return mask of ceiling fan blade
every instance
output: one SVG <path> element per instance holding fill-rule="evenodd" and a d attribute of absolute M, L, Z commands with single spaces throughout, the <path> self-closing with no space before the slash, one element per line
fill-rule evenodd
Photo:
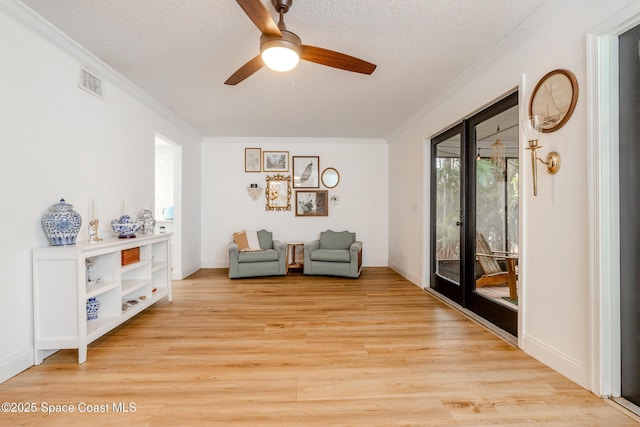
<path fill-rule="evenodd" d="M 367 74 L 372 74 L 376 67 L 376 65 L 352 56 L 329 50 L 317 47 L 305 45 L 301 45 L 301 50 L 302 48 L 301 58 L 305 60 L 323 65 L 358 73 Z"/>
<path fill-rule="evenodd" d="M 282 33 L 264 5 L 260 0 L 236 0 L 237 2 L 246 14 L 264 35 L 282 37 Z"/>
<path fill-rule="evenodd" d="M 235 85 L 241 82 L 262 68 L 264 65 L 261 55 L 258 55 L 245 64 L 241 67 L 232 75 L 226 80 L 224 84 L 229 85 Z"/>

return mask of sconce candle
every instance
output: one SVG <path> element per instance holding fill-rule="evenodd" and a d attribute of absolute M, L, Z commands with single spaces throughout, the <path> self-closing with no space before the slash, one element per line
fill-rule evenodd
<path fill-rule="evenodd" d="M 92 211 L 91 214 L 90 219 L 97 219 L 99 216 L 98 208 L 98 204 L 97 200 L 92 200 L 91 211 Z"/>
<path fill-rule="evenodd" d="M 552 151 L 547 154 L 545 161 L 538 157 L 536 151 L 544 146 L 539 145 L 539 139 L 542 132 L 542 126 L 545 121 L 545 116 L 535 115 L 523 120 L 523 132 L 525 137 L 528 141 L 529 145 L 527 149 L 531 151 L 532 170 L 533 182 L 533 188 L 534 196 L 537 196 L 537 160 L 547 166 L 547 171 L 552 175 L 556 174 L 560 167 L 560 156 L 558 152 Z"/>

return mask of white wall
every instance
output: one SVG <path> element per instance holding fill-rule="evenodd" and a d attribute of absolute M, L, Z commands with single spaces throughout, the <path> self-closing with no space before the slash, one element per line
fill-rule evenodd
<path fill-rule="evenodd" d="M 522 349 L 585 387 L 590 388 L 590 326 L 588 261 L 587 132 L 588 128 L 586 82 L 586 35 L 589 30 L 634 1 L 624 0 L 550 0 L 497 48 L 492 55 L 476 65 L 419 112 L 389 138 L 390 187 L 402 190 L 390 193 L 390 265 L 418 284 L 428 286 L 428 231 L 429 216 L 428 183 L 429 171 L 424 160 L 428 138 L 497 99 L 503 94 L 520 85 L 524 73 L 525 86 L 521 88 L 521 115 L 525 112 L 532 88 L 543 75 L 555 68 L 567 68 L 576 75 L 580 89 L 577 107 L 570 121 L 559 131 L 544 136 L 542 154 L 550 150 L 558 150 L 562 157 L 562 170 L 553 178 L 539 168 L 538 197 L 532 196 L 530 162 L 521 162 L 521 209 L 520 320 L 521 328 L 519 340 Z M 421 208 L 418 213 L 414 208 L 416 204 Z M 522 156 L 528 154 L 522 146 Z"/>
<path fill-rule="evenodd" d="M 49 245 L 40 223 L 47 208 L 63 197 L 82 215 L 83 225 L 78 239 L 88 239 L 87 224 L 91 200 L 98 200 L 101 224 L 100 233 L 102 237 L 114 236 L 107 223 L 122 213 L 123 201 L 127 201 L 129 213 L 135 214 L 146 205 L 151 206 L 154 199 L 154 139 L 157 131 L 184 147 L 184 161 L 189 163 L 182 178 L 191 193 L 184 196 L 185 223 L 191 224 L 183 232 L 184 262 L 192 268 L 200 263 L 199 149 L 201 137 L 178 120 L 153 107 L 154 103 L 140 94 L 131 95 L 132 88 L 124 90 L 117 75 L 110 76 L 106 67 L 18 5 L 5 2 L 0 5 L 0 54 L 3 63 L 0 69 L 0 122 L 2 151 L 0 166 L 4 219 L 3 243 L 0 247 L 0 270 L 3 276 L 0 291 L 0 383 L 33 363 L 33 332 L 31 252 L 33 247 Z M 72 53 L 80 55 L 84 63 L 105 71 L 105 96 L 102 100 L 77 88 L 79 61 Z M 34 30 L 28 29 L 15 19 L 31 21 Z M 37 34 L 41 30 L 49 39 Z"/>
<path fill-rule="evenodd" d="M 202 149 L 202 267 L 220 268 L 228 266 L 228 244 L 232 239 L 232 232 L 244 229 L 266 229 L 273 232 L 274 238 L 283 241 L 291 240 L 308 241 L 318 238 L 320 232 L 328 229 L 353 231 L 364 244 L 363 266 L 386 266 L 388 242 L 388 149 L 385 141 L 373 139 L 344 139 L 264 138 L 205 138 Z M 266 176 L 275 173 L 244 173 L 244 147 L 254 147 L 269 151 L 290 151 L 290 172 L 283 175 L 291 175 L 292 156 L 320 156 L 320 171 L 327 167 L 334 167 L 339 171 L 340 181 L 337 187 L 329 190 L 329 196 L 338 195 L 341 199 L 339 205 L 330 205 L 328 217 L 296 217 L 294 208 L 295 202 L 295 188 L 292 192 L 292 211 L 265 211 L 265 193 L 255 201 L 250 198 L 246 190 L 250 183 L 257 183 L 264 188 Z"/>

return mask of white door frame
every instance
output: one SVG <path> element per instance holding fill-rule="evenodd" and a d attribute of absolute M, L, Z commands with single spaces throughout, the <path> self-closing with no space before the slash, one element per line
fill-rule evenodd
<path fill-rule="evenodd" d="M 620 313 L 620 286 L 619 253 L 620 236 L 619 223 L 619 179 L 618 175 L 619 155 L 618 102 L 618 35 L 640 24 L 640 2 L 635 2 L 592 30 L 587 36 L 588 154 L 589 220 L 589 256 L 590 260 L 589 281 L 591 322 L 590 327 L 591 347 L 591 370 L 590 381 L 591 391 L 602 397 L 620 397 L 621 392 Z"/>
<path fill-rule="evenodd" d="M 156 140 L 160 140 L 169 145 L 173 151 L 173 160 L 174 164 L 173 173 L 173 186 L 174 198 L 173 202 L 174 212 L 174 218 L 171 231 L 173 232 L 171 241 L 172 249 L 171 253 L 172 261 L 172 280 L 183 280 L 182 267 L 182 147 L 161 134 L 156 133 Z"/>

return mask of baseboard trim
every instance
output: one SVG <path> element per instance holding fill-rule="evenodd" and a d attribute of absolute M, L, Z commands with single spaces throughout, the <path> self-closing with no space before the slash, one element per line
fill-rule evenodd
<path fill-rule="evenodd" d="M 199 266 L 193 266 L 188 268 L 184 268 L 182 272 L 181 273 L 181 277 L 177 278 L 172 276 L 172 280 L 182 280 L 187 277 L 191 275 L 201 269 L 201 267 Z"/>
<path fill-rule="evenodd" d="M 0 383 L 2 383 L 34 365 L 34 349 L 28 349 L 0 363 Z"/>
<path fill-rule="evenodd" d="M 420 278 L 412 275 L 408 272 L 396 264 L 394 263 L 389 263 L 388 268 L 389 268 L 402 276 L 417 286 L 422 288 Z"/>
<path fill-rule="evenodd" d="M 588 390 L 590 390 L 590 374 L 588 366 L 587 366 L 549 346 L 543 343 L 534 337 L 526 334 L 522 337 L 522 347 L 523 351 L 573 381 Z"/>

